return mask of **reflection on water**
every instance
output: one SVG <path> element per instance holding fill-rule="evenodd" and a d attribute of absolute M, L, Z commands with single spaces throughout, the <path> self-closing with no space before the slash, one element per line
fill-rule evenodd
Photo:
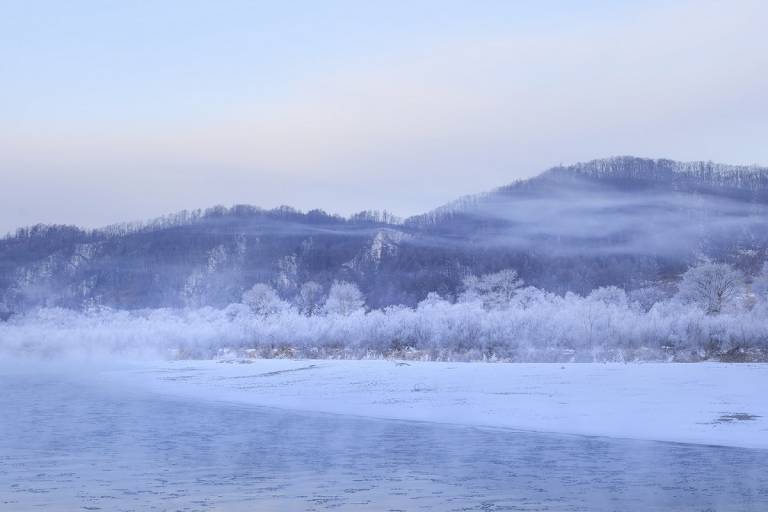
<path fill-rule="evenodd" d="M 104 389 L 51 376 L 0 376 L 0 510 L 219 511 L 322 510 L 547 511 L 768 511 L 768 453 L 763 451 L 523 433 L 293 413 L 220 404 L 198 403 Z"/>

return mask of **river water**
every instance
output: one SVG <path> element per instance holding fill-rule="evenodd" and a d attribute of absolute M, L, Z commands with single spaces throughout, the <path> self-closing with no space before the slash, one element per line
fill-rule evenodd
<path fill-rule="evenodd" d="M 16 371 L 0 374 L 0 510 L 18 512 L 30 510 L 185 511 L 489 511 L 654 511 L 768 511 L 768 451 L 529 433 L 312 414 L 176 399 L 142 392 L 122 390 L 90 380 L 44 372 L 35 374 Z"/>

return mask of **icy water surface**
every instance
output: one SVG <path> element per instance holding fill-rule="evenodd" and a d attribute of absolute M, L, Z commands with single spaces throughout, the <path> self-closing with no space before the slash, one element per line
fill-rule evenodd
<path fill-rule="evenodd" d="M 173 511 L 354 511 L 365 510 L 388 511 L 637 511 L 660 510 L 691 511 L 768 511 L 768 455 L 765 451 L 525 433 L 295 413 L 222 404 L 199 403 L 125 391 L 49 373 L 34 375 L 20 373 L 0 375 L 0 511 L 46 510 Z"/>

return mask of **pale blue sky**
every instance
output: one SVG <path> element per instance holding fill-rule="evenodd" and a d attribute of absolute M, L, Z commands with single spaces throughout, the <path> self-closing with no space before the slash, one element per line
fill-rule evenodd
<path fill-rule="evenodd" d="M 36 222 L 74 223 L 93 226 L 216 204 L 249 203 L 269 207 L 287 203 L 304 209 L 319 207 L 344 214 L 365 208 L 388 208 L 403 216 L 423 211 L 463 194 L 481 191 L 540 171 L 554 164 L 618 154 L 768 164 L 768 99 L 768 44 L 763 32 L 768 8 L 760 1 L 577 2 L 573 1 L 248 2 L 244 1 L 28 1 L 0 1 L 0 176 L 0 232 Z"/>

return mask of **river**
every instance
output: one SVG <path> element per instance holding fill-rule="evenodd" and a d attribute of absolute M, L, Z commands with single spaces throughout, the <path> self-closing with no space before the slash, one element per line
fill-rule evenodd
<path fill-rule="evenodd" d="M 30 510 L 187 511 L 454 511 L 632 511 L 665 510 L 707 512 L 768 510 L 768 451 L 533 433 L 293 412 L 220 403 L 198 402 L 123 389 L 66 373 L 13 371 L 0 374 L 0 510 L 18 512 Z"/>

